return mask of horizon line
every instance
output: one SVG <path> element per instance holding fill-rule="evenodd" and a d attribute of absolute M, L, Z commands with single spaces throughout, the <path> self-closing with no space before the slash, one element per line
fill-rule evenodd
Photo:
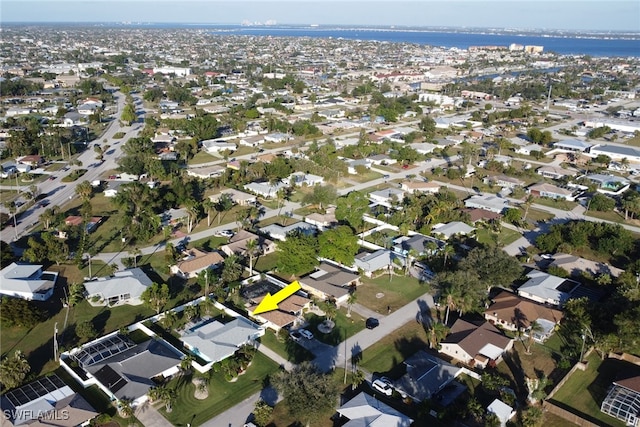
<path fill-rule="evenodd" d="M 65 24 L 73 26 L 78 26 L 86 24 L 99 24 L 103 25 L 108 24 L 122 26 L 129 26 L 162 24 L 166 25 L 171 24 L 192 26 L 202 25 L 219 26 L 264 27 L 304 26 L 313 28 L 324 27 L 357 28 L 387 29 L 391 30 L 406 29 L 444 29 L 469 30 L 514 31 L 554 32 L 587 33 L 627 34 L 631 33 L 640 34 L 640 29 L 581 29 L 514 27 L 484 26 L 457 26 L 453 25 L 435 26 L 430 26 L 399 24 L 357 24 L 305 23 L 287 23 L 265 24 L 259 22 L 246 24 L 242 22 L 192 22 L 170 21 L 77 21 L 39 21 L 17 20 L 2 20 L 0 17 L 0 24 L 25 25 L 41 25 L 45 24 L 54 25 L 61 25 Z"/>

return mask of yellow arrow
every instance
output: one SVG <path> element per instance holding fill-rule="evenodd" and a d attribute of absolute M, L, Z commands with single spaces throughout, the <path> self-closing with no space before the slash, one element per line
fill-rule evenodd
<path fill-rule="evenodd" d="M 273 297 L 269 292 L 266 295 L 253 312 L 254 315 L 279 309 L 278 308 L 278 304 L 297 292 L 301 287 L 298 281 L 294 281 L 273 295 Z"/>

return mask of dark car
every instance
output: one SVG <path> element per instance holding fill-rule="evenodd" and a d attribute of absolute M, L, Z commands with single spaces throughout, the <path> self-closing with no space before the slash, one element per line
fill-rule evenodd
<path fill-rule="evenodd" d="M 371 317 L 366 320 L 366 328 L 369 329 L 373 329 L 379 326 L 379 320 L 376 318 Z"/>

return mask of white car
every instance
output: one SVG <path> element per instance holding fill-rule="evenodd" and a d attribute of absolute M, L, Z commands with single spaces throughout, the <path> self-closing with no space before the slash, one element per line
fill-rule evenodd
<path fill-rule="evenodd" d="M 216 234 L 217 236 L 230 238 L 233 237 L 234 234 L 232 230 L 223 230 L 216 232 Z"/>
<path fill-rule="evenodd" d="M 376 379 L 372 384 L 372 388 L 376 391 L 377 391 L 387 396 L 392 396 L 393 392 L 393 387 L 388 383 L 390 382 L 385 381 L 382 379 Z"/>
<path fill-rule="evenodd" d="M 309 340 L 313 339 L 314 337 L 313 333 L 305 329 L 300 329 L 298 332 L 305 338 Z"/>
<path fill-rule="evenodd" d="M 293 341 L 298 342 L 301 338 L 301 333 L 300 335 L 299 331 L 291 331 L 289 335 Z"/>

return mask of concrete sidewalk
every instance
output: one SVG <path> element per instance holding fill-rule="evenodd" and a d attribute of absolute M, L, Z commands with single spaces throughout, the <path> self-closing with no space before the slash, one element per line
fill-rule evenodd
<path fill-rule="evenodd" d="M 146 427 L 172 427 L 172 424 L 167 421 L 158 411 L 157 409 L 148 402 L 136 408 L 135 415 L 138 420 Z"/>
<path fill-rule="evenodd" d="M 293 369 L 294 365 L 267 347 L 263 344 L 258 345 L 258 351 L 259 351 L 277 363 L 286 370 L 289 371 Z"/>

